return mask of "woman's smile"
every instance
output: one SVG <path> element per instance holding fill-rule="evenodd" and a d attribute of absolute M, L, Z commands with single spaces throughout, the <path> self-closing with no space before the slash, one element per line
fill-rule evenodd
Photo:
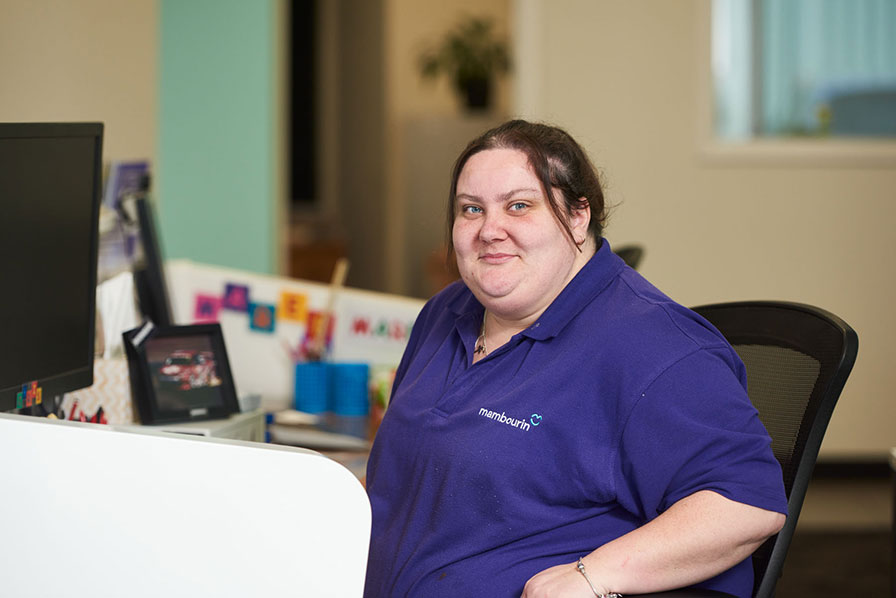
<path fill-rule="evenodd" d="M 516 257 L 514 254 L 489 252 L 481 255 L 480 260 L 491 265 L 500 265 L 511 261 Z"/>

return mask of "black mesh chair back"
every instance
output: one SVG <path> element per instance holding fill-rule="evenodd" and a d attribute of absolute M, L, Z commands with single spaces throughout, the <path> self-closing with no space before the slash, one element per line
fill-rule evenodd
<path fill-rule="evenodd" d="M 645 252 L 643 247 L 638 245 L 625 245 L 613 250 L 613 252 L 621 258 L 627 265 L 636 270 L 643 258 Z"/>
<path fill-rule="evenodd" d="M 705 305 L 693 309 L 716 327 L 734 347 L 746 366 L 749 395 L 772 439 L 772 450 L 782 466 L 789 513 L 783 529 L 763 544 L 753 555 L 755 577 L 754 597 L 771 598 L 785 559 L 822 441 L 835 405 L 856 359 L 859 340 L 854 330 L 840 318 L 824 310 L 806 305 L 784 302 L 754 301 Z"/>

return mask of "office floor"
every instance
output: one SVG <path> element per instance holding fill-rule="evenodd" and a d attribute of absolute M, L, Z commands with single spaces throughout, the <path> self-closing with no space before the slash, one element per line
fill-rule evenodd
<path fill-rule="evenodd" d="M 776 595 L 780 598 L 811 598 L 843 595 L 877 597 L 889 595 L 891 591 L 893 559 L 892 519 L 893 515 L 893 486 L 888 476 L 867 477 L 816 477 L 810 484 L 794 537 L 785 561 L 783 573 L 776 586 Z"/>

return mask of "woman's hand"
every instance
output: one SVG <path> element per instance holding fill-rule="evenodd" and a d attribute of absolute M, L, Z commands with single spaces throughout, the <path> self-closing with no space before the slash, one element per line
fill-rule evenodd
<path fill-rule="evenodd" d="M 529 579 L 524 588 L 521 598 L 594 598 L 594 593 L 586 580 L 576 568 L 576 562 L 552 567 L 540 572 Z M 601 587 L 595 586 L 598 592 L 604 591 Z M 596 579 L 592 583 L 598 583 Z"/>

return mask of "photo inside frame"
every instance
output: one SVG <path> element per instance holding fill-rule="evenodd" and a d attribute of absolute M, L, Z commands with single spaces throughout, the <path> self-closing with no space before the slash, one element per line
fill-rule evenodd
<path fill-rule="evenodd" d="M 145 353 L 150 381 L 155 392 L 157 408 L 160 412 L 183 411 L 192 412 L 202 409 L 213 409 L 223 407 L 225 403 L 223 381 L 219 373 L 219 367 L 211 338 L 207 335 L 185 335 L 169 337 L 150 337 L 145 342 Z"/>

